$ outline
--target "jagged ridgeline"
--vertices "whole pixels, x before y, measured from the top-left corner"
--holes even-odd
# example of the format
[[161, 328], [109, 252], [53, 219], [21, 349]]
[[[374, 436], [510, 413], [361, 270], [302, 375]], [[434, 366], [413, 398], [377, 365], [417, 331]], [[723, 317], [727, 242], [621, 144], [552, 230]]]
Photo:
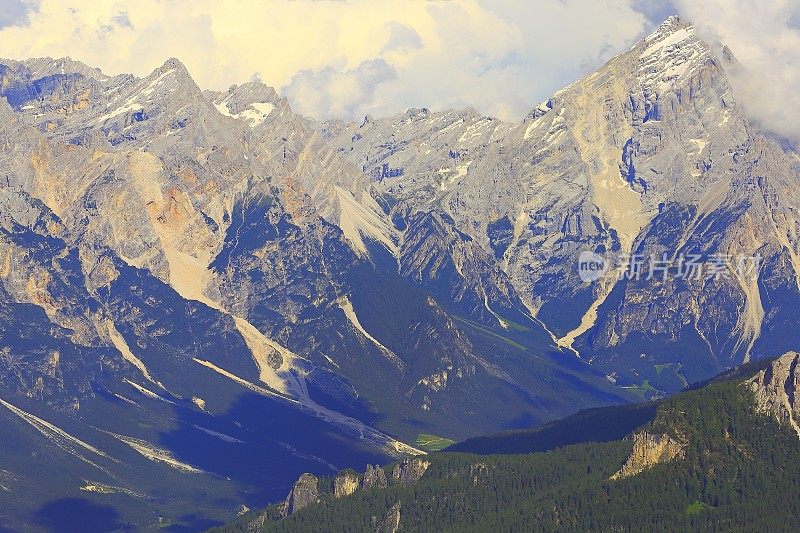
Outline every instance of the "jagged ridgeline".
[[[174, 526], [198, 529], [227, 520], [239, 510], [283, 498], [303, 471], [324, 479], [347, 467], [357, 469], [423, 454], [422, 448], [557, 420], [583, 409], [660, 397], [741, 363], [800, 349], [796, 318], [800, 295], [796, 153], [750, 124], [736, 102], [725, 72], [738, 68], [730, 52], [706, 44], [686, 21], [672, 17], [635, 46], [539, 105], [522, 122], [508, 123], [468, 110], [413, 109], [388, 117], [322, 123], [300, 116], [271, 88], [254, 81], [219, 92], [200, 89], [180, 61], [173, 58], [147, 76], [111, 75], [69, 59], [0, 60], [0, 439], [7, 443], [0, 478], [0, 522], [19, 529], [56, 527], [98, 516], [97, 529]], [[734, 270], [711, 278], [652, 277], [582, 281], [575, 264], [584, 251], [608, 255], [761, 257], [755, 277]], [[655, 443], [672, 454], [681, 440], [660, 439]], [[627, 430], [624, 425], [606, 428], [611, 441]], [[598, 426], [585, 414], [581, 427]]]
[[[591, 410], [541, 428], [472, 439], [425, 458], [408, 459], [385, 468], [392, 474], [377, 484], [372, 466], [363, 474], [344, 472], [334, 479], [310, 479], [306, 473], [298, 482], [285, 502], [243, 517], [216, 532], [425, 531], [792, 531], [800, 527], [800, 503], [794, 498], [800, 478], [800, 432], [797, 425], [800, 409], [796, 396], [800, 379], [798, 353], [789, 353], [768, 364], [751, 365], [700, 388], [655, 403]], [[301, 506], [288, 506], [294, 494], [305, 488], [306, 498]]]

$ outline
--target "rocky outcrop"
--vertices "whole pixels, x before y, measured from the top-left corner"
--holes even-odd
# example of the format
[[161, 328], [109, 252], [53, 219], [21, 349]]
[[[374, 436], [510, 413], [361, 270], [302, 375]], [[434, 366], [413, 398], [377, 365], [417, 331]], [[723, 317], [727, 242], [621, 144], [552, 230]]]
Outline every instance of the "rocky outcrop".
[[800, 355], [796, 352], [788, 352], [774, 360], [768, 367], [757, 374], [746, 382], [754, 393], [756, 404], [756, 409], [760, 412], [772, 415], [780, 422], [790, 426], [800, 435], [800, 398], [798, 398], [798, 362], [800, 362]]
[[414, 458], [407, 458], [394, 465], [391, 476], [393, 480], [401, 484], [406, 484], [415, 483], [424, 475], [431, 463], [422, 459]]
[[372, 518], [372, 524], [375, 528], [376, 533], [395, 533], [399, 530], [400, 522], [400, 515], [401, 503], [397, 502], [392, 506], [384, 517], [380, 520], [374, 516]]
[[[349, 496], [361, 489], [384, 489], [390, 484], [384, 469], [377, 465], [368, 465], [362, 477], [358, 472], [349, 469], [339, 472], [333, 481], [333, 497], [337, 499]], [[311, 504], [321, 501], [318, 478], [310, 473], [305, 473], [300, 476], [279, 508], [280, 516], [284, 518]], [[418, 482], [428, 469], [431, 463], [420, 458], [406, 458], [392, 466], [390, 478], [393, 484], [412, 484]], [[379, 531], [395, 531], [399, 525], [399, 501], [386, 517], [378, 524], [377, 519], [373, 520], [373, 525], [379, 525]], [[380, 529], [388, 523], [387, 529]]]
[[258, 514], [257, 513], [256, 517], [248, 521], [245, 526], [245, 530], [249, 533], [256, 533], [262, 530], [266, 523], [267, 523], [268, 517], [266, 512], [262, 512]]
[[387, 478], [384, 469], [377, 465], [373, 466], [371, 465], [367, 465], [362, 482], [362, 488], [366, 489], [375, 488], [386, 488], [388, 484]]
[[334, 497], [339, 498], [350, 495], [358, 489], [359, 485], [359, 475], [354, 471], [350, 470], [346, 470], [339, 473], [334, 480]]
[[633, 435], [634, 447], [622, 468], [613, 475], [610, 479], [620, 479], [638, 474], [658, 464], [685, 457], [685, 443], [679, 441], [668, 435], [653, 435], [642, 431]]
[[308, 473], [303, 473], [293, 486], [282, 506], [280, 514], [284, 517], [291, 515], [309, 505], [319, 501], [319, 495], [318, 478], [312, 474]]

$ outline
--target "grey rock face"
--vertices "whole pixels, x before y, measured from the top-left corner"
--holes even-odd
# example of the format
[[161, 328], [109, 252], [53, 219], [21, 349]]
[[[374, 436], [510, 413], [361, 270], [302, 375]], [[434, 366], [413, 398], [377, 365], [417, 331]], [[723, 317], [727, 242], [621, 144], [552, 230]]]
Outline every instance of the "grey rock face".
[[357, 473], [353, 471], [346, 470], [346, 471], [341, 472], [334, 478], [334, 497], [339, 498], [347, 496], [351, 494], [357, 490], [359, 485], [359, 477]]
[[[699, 38], [690, 24], [673, 16], [651, 35], [592, 74], [562, 90], [532, 111], [522, 124], [507, 124], [470, 110], [433, 113], [414, 110], [392, 117], [329, 127], [326, 131], [340, 150], [373, 177], [375, 193], [392, 199], [388, 217], [403, 224], [398, 258], [401, 274], [433, 287], [442, 286], [474, 313], [503, 314], [514, 308], [537, 316], [564, 347], [572, 347], [625, 384], [646, 379], [669, 391], [750, 358], [775, 355], [785, 348], [774, 332], [784, 303], [797, 298], [798, 288], [785, 280], [796, 280], [798, 243], [795, 218], [797, 159], [750, 125], [738, 108], [724, 69], [733, 63], [732, 54], [716, 50]], [[734, 275], [713, 282], [651, 279], [640, 283], [618, 283], [616, 272], [593, 284], [584, 283], [575, 272], [578, 255], [587, 249], [608, 256], [639, 254], [644, 257], [685, 254], [762, 257], [767, 267], [759, 281]], [[656, 374], [655, 366], [667, 365], [674, 370]], [[764, 287], [782, 300], [765, 298]]]
[[[247, 83], [222, 92], [201, 91], [178, 60], [170, 60], [147, 77], [111, 76], [71, 60], [0, 61], [0, 312], [9, 327], [0, 332], [0, 392], [72, 414], [90, 413], [104, 393], [135, 410], [136, 400], [173, 406], [192, 398], [191, 407], [216, 415], [230, 409], [238, 391], [310, 414], [395, 456], [414, 451], [383, 432], [414, 438], [421, 428], [435, 428], [452, 437], [501, 429], [528, 416], [532, 424], [600, 403], [624, 401], [632, 396], [619, 386], [644, 386], [668, 392], [742, 361], [800, 349], [793, 310], [800, 304], [800, 223], [797, 214], [798, 157], [750, 125], [739, 110], [725, 74], [733, 58], [701, 41], [689, 24], [673, 17], [640, 43], [535, 108], [522, 123], [509, 124], [470, 110], [413, 110], [390, 117], [321, 124], [293, 113], [287, 101], [262, 83]], [[578, 255], [588, 249], [605, 255], [759, 254], [764, 262], [756, 279], [735, 275], [709, 279], [580, 280], [574, 268]], [[380, 431], [337, 411], [341, 406], [381, 423]], [[396, 479], [415, 479], [421, 469], [398, 466]], [[369, 484], [381, 485], [386, 474], [377, 468]]]
[[668, 435], [653, 435], [644, 430], [633, 434], [633, 448], [627, 460], [620, 470], [611, 476], [612, 480], [623, 478], [636, 475], [660, 463], [667, 462], [684, 457], [686, 444], [675, 439]]
[[394, 466], [392, 470], [392, 479], [401, 484], [407, 484], [416, 483], [425, 473], [430, 465], [430, 462], [422, 459], [414, 458], [407, 458], [396, 464]]
[[375, 488], [387, 488], [387, 479], [383, 468], [377, 465], [367, 465], [362, 481], [362, 488], [366, 489]]
[[310, 473], [304, 473], [296, 481], [283, 504], [282, 513], [284, 517], [292, 514], [311, 504], [319, 502], [318, 478]]
[[775, 360], [765, 369], [749, 380], [747, 384], [755, 394], [756, 406], [759, 411], [773, 416], [780, 422], [792, 428], [800, 436], [800, 398], [798, 398], [798, 386], [800, 382], [800, 374], [798, 367], [800, 356], [797, 352], [789, 352]]

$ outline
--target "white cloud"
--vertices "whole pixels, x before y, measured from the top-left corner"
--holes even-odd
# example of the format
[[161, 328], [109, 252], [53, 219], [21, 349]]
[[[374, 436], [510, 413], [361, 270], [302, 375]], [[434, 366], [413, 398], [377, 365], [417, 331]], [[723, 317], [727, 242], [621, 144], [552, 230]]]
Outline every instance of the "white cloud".
[[763, 128], [779, 135], [796, 138], [800, 137], [800, 43], [800, 4], [795, 0], [707, 0], [700, 2], [685, 0], [675, 0], [682, 14], [695, 25], [707, 40], [719, 42], [728, 46], [739, 61], [740, 67], [729, 71], [729, 77], [734, 88], [737, 100], [751, 119]]
[[[98, 0], [71, 4], [61, 0], [38, 0], [38, 8], [14, 16], [16, 25], [3, 27], [0, 18], [0, 55], [16, 58], [67, 55], [114, 74], [122, 72], [146, 75], [170, 57], [180, 57], [201, 87], [221, 89], [256, 76], [288, 95], [297, 111], [321, 117], [395, 114], [409, 107], [443, 108], [473, 106], [482, 113], [518, 120], [539, 102], [630, 45], [675, 8], [707, 34], [726, 43], [754, 75], [735, 77], [738, 99], [762, 125], [784, 134], [796, 134], [793, 116], [800, 108], [800, 95], [794, 93], [800, 79], [800, 41], [796, 23], [800, 18], [797, 0], [669, 0], [456, 0], [449, 2], [382, 0], [335, 2], [241, 0], [226, 2], [215, 0]], [[0, 6], [20, 6], [24, 0], [0, 0]]]
[[23, 25], [27, 24], [29, 20], [29, 14], [38, 9], [38, 2], [35, 0], [0, 0], [0, 28], [8, 26]]
[[371, 59], [363, 62], [354, 69], [342, 70], [332, 67], [315, 70], [305, 70], [296, 74], [282, 92], [291, 102], [299, 103], [304, 113], [324, 119], [356, 116], [379, 106], [375, 99], [377, 89], [383, 84], [397, 78], [394, 68], [383, 59]]
[[145, 76], [171, 56], [181, 58], [201, 87], [220, 89], [258, 74], [264, 82], [284, 91], [299, 111], [323, 117], [341, 113], [350, 118], [370, 112], [376, 114], [394, 113], [415, 105], [436, 108], [473, 106], [482, 112], [508, 118], [521, 118], [530, 108], [560, 86], [570, 82], [637, 38], [647, 21], [626, 3], [612, 0], [524, 0], [429, 2], [379, 0], [346, 2], [174, 0], [99, 0], [71, 5], [61, 0], [41, 0], [38, 11], [27, 14], [29, 25], [0, 28], [0, 49], [4, 56], [16, 58], [68, 55], [112, 74], [126, 72]]

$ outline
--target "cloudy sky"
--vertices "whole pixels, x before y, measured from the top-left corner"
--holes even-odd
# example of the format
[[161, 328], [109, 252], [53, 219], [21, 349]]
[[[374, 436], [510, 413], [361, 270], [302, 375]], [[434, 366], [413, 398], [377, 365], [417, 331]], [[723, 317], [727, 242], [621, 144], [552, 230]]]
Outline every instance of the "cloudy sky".
[[452, 0], [279, 1], [243, 0], [0, 0], [0, 57], [71, 56], [111, 74], [126, 72], [144, 76], [173, 55], [183, 61], [201, 87], [221, 89], [256, 77], [277, 88], [299, 112], [320, 118], [391, 114], [417, 105], [436, 109], [473, 106], [482, 113], [519, 121], [533, 106], [634, 43], [673, 12], [692, 20], [704, 34], [727, 43], [749, 71], [739, 88], [753, 115], [767, 124], [786, 123], [786, 104], [800, 111], [800, 97], [794, 93], [800, 79], [800, 1], [787, 0]]

